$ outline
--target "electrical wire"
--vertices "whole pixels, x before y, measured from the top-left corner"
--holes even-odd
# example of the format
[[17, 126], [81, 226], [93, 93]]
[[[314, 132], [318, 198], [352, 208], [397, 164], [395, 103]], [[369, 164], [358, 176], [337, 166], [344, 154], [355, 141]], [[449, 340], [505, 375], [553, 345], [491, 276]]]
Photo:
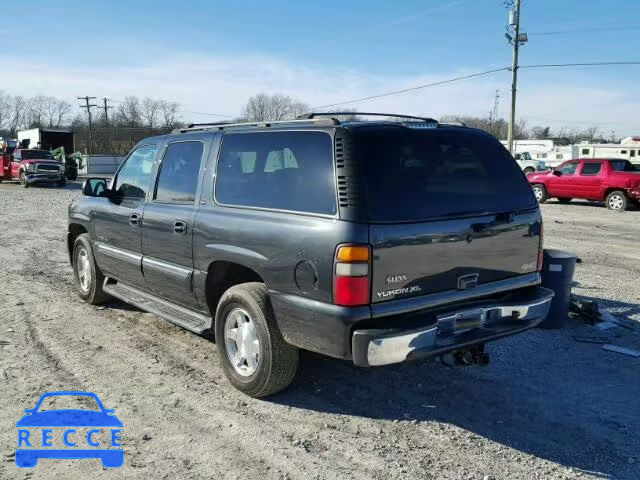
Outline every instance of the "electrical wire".
[[365, 101], [384, 97], [418, 90], [430, 87], [451, 83], [463, 80], [486, 75], [502, 71], [510, 70], [510, 67], [501, 67], [503, 68], [494, 69], [462, 76], [440, 81], [408, 88], [360, 98], [336, 103], [312, 107], [312, 110], [327, 108]]
[[540, 32], [531, 32], [527, 34], [529, 35], [540, 36], [559, 35], [578, 33], [602, 32], [615, 31], [629, 31], [640, 30], [640, 26], [623, 26], [621, 27], [607, 27], [593, 28], [577, 29], [563, 30]]
[[573, 63], [549, 64], [522, 65], [517, 68], [521, 69], [546, 68], [566, 67], [587, 66], [627, 66], [640, 65], [640, 61], [610, 61], [608, 62], [595, 62]]

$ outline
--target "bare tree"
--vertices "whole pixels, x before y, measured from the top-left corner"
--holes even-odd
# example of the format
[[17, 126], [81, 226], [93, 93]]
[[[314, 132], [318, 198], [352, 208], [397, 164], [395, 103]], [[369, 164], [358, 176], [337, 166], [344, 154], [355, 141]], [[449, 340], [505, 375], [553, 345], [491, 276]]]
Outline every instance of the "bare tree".
[[48, 100], [45, 106], [45, 110], [46, 126], [51, 127], [58, 128], [66, 124], [69, 120], [69, 115], [72, 109], [71, 104], [63, 100], [59, 100], [52, 97], [47, 97]]
[[138, 98], [134, 96], [127, 96], [121, 104], [119, 105], [117, 110], [118, 122], [125, 126], [132, 127], [139, 127], [141, 124], [141, 111], [140, 102]]
[[14, 96], [9, 103], [9, 113], [7, 125], [7, 130], [11, 136], [15, 135], [17, 131], [22, 125], [25, 120], [25, 112], [27, 108], [27, 101], [21, 96]]
[[272, 120], [273, 121], [293, 119], [305, 112], [309, 111], [309, 106], [301, 102], [295, 101], [290, 97], [279, 94], [271, 95], [261, 93], [249, 98], [249, 99], [243, 110], [243, 118], [248, 121], [255, 122]]
[[180, 107], [177, 102], [172, 102], [161, 100], [158, 103], [159, 113], [163, 123], [163, 127], [168, 128], [173, 128], [177, 125], [178, 121], [178, 111]]
[[7, 127], [10, 115], [11, 103], [11, 97], [0, 90], [0, 130], [3, 130]]
[[145, 96], [141, 103], [141, 115], [145, 122], [148, 127], [152, 128], [156, 127], [158, 123], [158, 119], [160, 110], [159, 101]]

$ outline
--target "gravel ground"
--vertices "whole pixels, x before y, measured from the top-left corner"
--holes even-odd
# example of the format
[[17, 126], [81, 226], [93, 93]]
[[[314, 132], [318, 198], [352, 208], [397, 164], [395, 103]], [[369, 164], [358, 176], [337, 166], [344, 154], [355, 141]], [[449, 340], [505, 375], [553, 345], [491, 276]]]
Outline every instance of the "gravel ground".
[[[83, 303], [75, 293], [64, 244], [67, 204], [80, 190], [76, 182], [65, 189], [45, 188], [22, 189], [14, 185], [0, 184], [0, 478], [104, 477], [151, 478], [408, 478], [502, 479], [521, 478], [640, 478], [640, 359], [601, 350], [601, 345], [577, 342], [573, 336], [604, 336], [617, 345], [640, 349], [640, 247], [640, 212], [613, 213], [597, 205], [574, 202], [567, 206], [551, 202], [543, 206], [547, 246], [575, 251], [583, 260], [576, 273], [576, 293], [594, 298], [615, 313], [630, 319], [629, 328], [618, 327], [602, 332], [578, 323], [560, 331], [537, 330], [490, 344], [491, 366], [453, 369], [432, 361], [377, 369], [357, 369], [350, 364], [304, 353], [299, 374], [289, 390], [267, 400], [252, 400], [230, 387], [224, 378], [212, 342], [119, 302], [96, 308]], [[125, 465], [119, 470], [104, 470], [98, 460], [41, 460], [35, 469], [18, 469], [14, 463], [16, 422], [44, 391], [75, 389], [96, 392], [124, 423], [123, 438]]]

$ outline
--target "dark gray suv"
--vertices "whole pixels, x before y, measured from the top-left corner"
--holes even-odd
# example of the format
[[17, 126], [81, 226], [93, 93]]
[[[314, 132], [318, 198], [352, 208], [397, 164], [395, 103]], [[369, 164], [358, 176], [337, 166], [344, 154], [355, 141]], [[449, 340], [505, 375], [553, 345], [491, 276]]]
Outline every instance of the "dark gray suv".
[[519, 166], [497, 140], [481, 130], [442, 124], [427, 118], [395, 116], [393, 120], [339, 122], [335, 114], [310, 114], [296, 121], [243, 124], [201, 124], [140, 142], [125, 159], [109, 186], [103, 178], [87, 179], [83, 197], [69, 206], [68, 248], [79, 295], [92, 305], [116, 297], [197, 333], [214, 332], [221, 362], [232, 385], [255, 398], [272, 394], [290, 385], [297, 369], [299, 348], [370, 367], [441, 355], [463, 364], [487, 362], [484, 343], [537, 326], [547, 315], [553, 292], [540, 287], [542, 224], [539, 207]]

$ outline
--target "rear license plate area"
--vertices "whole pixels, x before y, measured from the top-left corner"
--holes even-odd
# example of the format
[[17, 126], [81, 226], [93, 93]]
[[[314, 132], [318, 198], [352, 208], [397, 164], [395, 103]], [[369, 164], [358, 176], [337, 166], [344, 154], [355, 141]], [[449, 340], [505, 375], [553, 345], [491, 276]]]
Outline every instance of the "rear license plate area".
[[465, 311], [457, 312], [450, 314], [445, 314], [437, 316], [437, 333], [440, 335], [454, 335], [468, 331], [476, 328], [480, 328], [484, 326], [486, 322], [486, 311], [483, 309], [474, 309]]

